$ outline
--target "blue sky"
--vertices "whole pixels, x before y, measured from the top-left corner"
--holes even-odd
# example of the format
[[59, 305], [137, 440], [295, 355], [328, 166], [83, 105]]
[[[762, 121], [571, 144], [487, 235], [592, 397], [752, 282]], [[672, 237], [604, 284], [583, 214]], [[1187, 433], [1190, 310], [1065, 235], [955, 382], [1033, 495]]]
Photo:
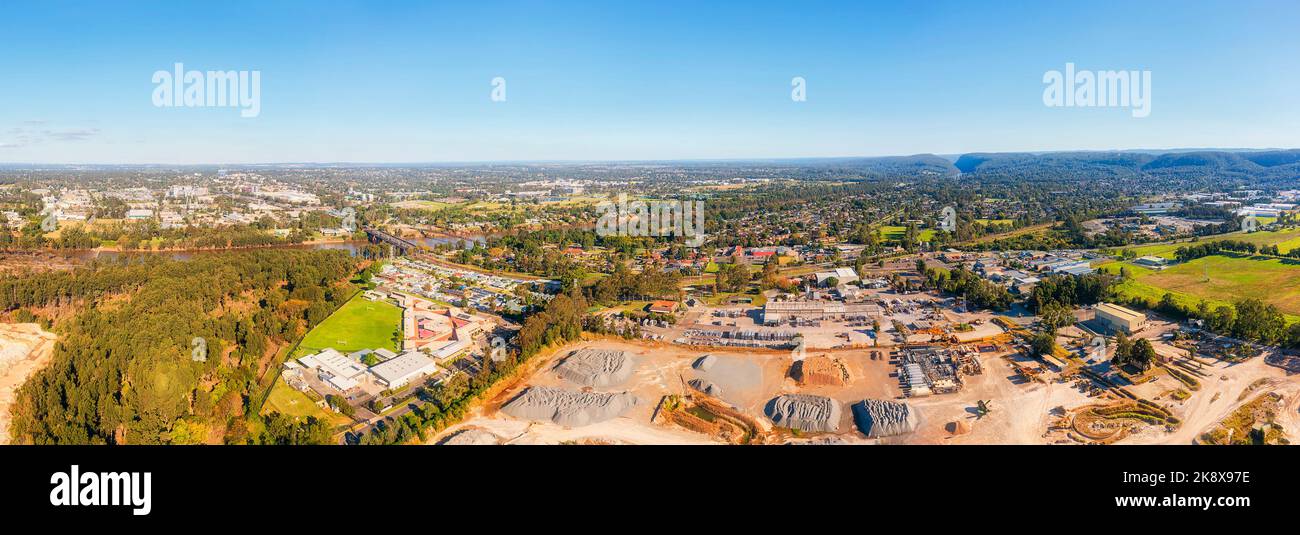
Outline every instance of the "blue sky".
[[[6, 1], [0, 25], [0, 162], [81, 163], [412, 162], [449, 161], [764, 158], [998, 151], [1192, 147], [1300, 147], [1300, 1], [976, 2], [972, 1], [712, 3], [692, 2], [293, 2], [50, 2]], [[1151, 70], [1151, 116], [1135, 119], [1126, 108], [1049, 108], [1042, 103], [1043, 74], [1071, 62], [1088, 70]], [[152, 76], [180, 61], [190, 70], [261, 70], [261, 113], [244, 119], [235, 109], [154, 107]], [[807, 101], [792, 102], [790, 80], [797, 75], [807, 80]], [[491, 79], [506, 79], [506, 102], [491, 101]]]

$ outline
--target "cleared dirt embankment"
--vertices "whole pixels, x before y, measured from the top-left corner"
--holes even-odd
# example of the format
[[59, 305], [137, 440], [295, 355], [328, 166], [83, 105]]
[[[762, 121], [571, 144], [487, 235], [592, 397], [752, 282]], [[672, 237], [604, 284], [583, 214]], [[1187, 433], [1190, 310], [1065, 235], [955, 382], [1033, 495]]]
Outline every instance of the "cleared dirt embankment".
[[0, 444], [9, 444], [11, 440], [10, 434], [11, 410], [16, 398], [16, 391], [28, 378], [38, 370], [48, 364], [52, 355], [56, 335], [42, 330], [37, 324], [28, 323], [24, 324], [0, 324]]

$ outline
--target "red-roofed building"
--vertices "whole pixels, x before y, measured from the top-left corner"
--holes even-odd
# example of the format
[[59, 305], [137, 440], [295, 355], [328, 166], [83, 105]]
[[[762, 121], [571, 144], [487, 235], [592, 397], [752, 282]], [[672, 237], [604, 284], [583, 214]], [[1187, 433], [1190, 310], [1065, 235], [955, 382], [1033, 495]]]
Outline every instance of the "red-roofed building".
[[648, 311], [652, 313], [663, 314], [670, 314], [674, 312], [677, 306], [677, 303], [673, 301], [661, 301], [653, 301], [647, 308]]

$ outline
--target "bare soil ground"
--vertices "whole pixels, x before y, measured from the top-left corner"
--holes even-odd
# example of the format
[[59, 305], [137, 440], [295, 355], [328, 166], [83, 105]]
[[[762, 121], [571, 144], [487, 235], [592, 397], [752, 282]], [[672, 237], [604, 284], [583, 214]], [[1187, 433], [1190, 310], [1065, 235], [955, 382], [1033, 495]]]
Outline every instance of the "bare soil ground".
[[[1089, 403], [1091, 399], [1068, 383], [1052, 382], [1042, 383], [1026, 381], [1017, 375], [1007, 360], [999, 356], [981, 355], [984, 373], [977, 376], [967, 376], [964, 389], [958, 393], [908, 399], [908, 403], [918, 410], [921, 422], [916, 433], [892, 439], [898, 442], [914, 444], [1043, 444], [1047, 442], [1044, 435], [1052, 419], [1051, 410], [1058, 406], [1070, 408]], [[970, 432], [954, 436], [947, 429], [948, 423], [963, 421], [969, 426]], [[976, 409], [980, 400], [988, 402], [992, 411], [979, 418]]]
[[[771, 424], [762, 411], [769, 400], [781, 394], [800, 393], [827, 396], [843, 404], [840, 433], [788, 436], [791, 441], [826, 440], [843, 443], [940, 444], [1043, 444], [1071, 442], [1063, 434], [1047, 432], [1058, 417], [1052, 413], [1058, 406], [1066, 411], [1106, 401], [1086, 395], [1070, 381], [1060, 382], [1050, 372], [1045, 382], [1029, 382], [1015, 373], [1012, 361], [1024, 358], [1011, 354], [981, 354], [984, 374], [965, 377], [966, 386], [958, 393], [905, 399], [917, 412], [921, 421], [915, 433], [881, 439], [867, 439], [853, 426], [851, 405], [863, 399], [903, 399], [886, 347], [883, 358], [872, 360], [868, 350], [813, 350], [809, 354], [830, 354], [844, 362], [853, 380], [845, 385], [800, 385], [788, 374], [793, 361], [789, 352], [746, 349], [694, 348], [665, 343], [605, 339], [572, 344], [555, 352], [544, 365], [474, 413], [470, 418], [428, 441], [433, 444], [460, 430], [475, 427], [489, 430], [507, 444], [603, 443], [634, 444], [688, 444], [721, 443], [716, 438], [650, 421], [662, 396], [691, 392], [687, 382], [700, 377], [723, 387], [721, 399], [762, 424]], [[1239, 364], [1216, 364], [1210, 377], [1201, 379], [1201, 389], [1182, 402], [1171, 396], [1182, 384], [1168, 375], [1128, 389], [1171, 410], [1184, 423], [1172, 432], [1153, 425], [1123, 439], [1121, 443], [1144, 444], [1187, 444], [1244, 403], [1265, 392], [1281, 393], [1285, 407], [1277, 421], [1295, 443], [1300, 421], [1300, 376], [1287, 376], [1285, 371], [1265, 364], [1261, 357]], [[570, 351], [585, 347], [627, 350], [635, 356], [635, 371], [629, 380], [599, 391], [634, 393], [643, 403], [620, 418], [580, 428], [567, 428], [548, 422], [522, 421], [500, 413], [499, 408], [526, 387], [536, 385], [574, 388], [555, 373], [552, 367]], [[718, 358], [710, 372], [692, 369], [691, 364], [707, 353]], [[992, 407], [989, 413], [978, 417], [976, 408], [982, 399]], [[961, 421], [965, 432], [953, 435], [948, 426]], [[758, 376], [728, 380], [728, 375], [747, 375], [752, 373]]]
[[1200, 379], [1201, 389], [1191, 393], [1191, 397], [1185, 402], [1171, 407], [1175, 415], [1182, 419], [1182, 423], [1172, 434], [1159, 429], [1148, 429], [1128, 437], [1120, 442], [1124, 444], [1191, 444], [1195, 438], [1213, 427], [1243, 404], [1266, 392], [1275, 392], [1283, 396], [1284, 409], [1276, 422], [1283, 426], [1288, 439], [1295, 443], [1300, 437], [1300, 376], [1288, 376], [1285, 370], [1265, 364], [1263, 358], [1254, 358], [1242, 363], [1215, 363], [1210, 377]]
[[11, 410], [16, 397], [16, 390], [34, 373], [48, 363], [52, 355], [56, 336], [41, 329], [39, 325], [28, 323], [26, 324], [0, 324], [0, 444], [8, 444], [11, 440], [10, 434]]
[[16, 273], [29, 271], [34, 272], [41, 272], [51, 270], [65, 270], [74, 268], [78, 263], [77, 259], [46, 252], [33, 252], [31, 253], [0, 253], [0, 274]]
[[[516, 387], [499, 396], [463, 423], [452, 427], [428, 441], [433, 444], [465, 428], [487, 429], [509, 444], [564, 443], [692, 444], [723, 443], [716, 438], [650, 422], [662, 396], [690, 392], [687, 382], [694, 378], [704, 378], [724, 388], [721, 399], [761, 423], [768, 422], [762, 411], [769, 400], [783, 393], [809, 393], [831, 397], [844, 405], [843, 435], [851, 440], [862, 438], [853, 427], [849, 405], [867, 397], [892, 399], [900, 394], [896, 378], [888, 377], [892, 370], [887, 359], [871, 360], [867, 350], [832, 351], [849, 369], [853, 381], [846, 385], [827, 385], [802, 388], [788, 374], [793, 361], [788, 351], [758, 351], [750, 349], [700, 349], [661, 343], [630, 342], [618, 340], [597, 340], [566, 346], [544, 366]], [[624, 350], [634, 355], [636, 371], [626, 382], [598, 390], [608, 392], [630, 391], [643, 403], [620, 418], [588, 426], [568, 429], [548, 422], [521, 421], [499, 412], [500, 406], [528, 386], [574, 387], [554, 373], [554, 365], [571, 351], [583, 347]], [[719, 359], [709, 371], [694, 370], [691, 365], [706, 353]]]

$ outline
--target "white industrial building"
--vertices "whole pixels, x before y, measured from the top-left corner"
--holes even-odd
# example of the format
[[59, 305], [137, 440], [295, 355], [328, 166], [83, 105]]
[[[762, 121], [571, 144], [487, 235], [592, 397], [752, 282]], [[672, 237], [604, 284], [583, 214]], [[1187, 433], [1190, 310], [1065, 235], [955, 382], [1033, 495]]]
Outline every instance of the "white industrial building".
[[443, 361], [452, 357], [471, 347], [471, 340], [466, 337], [453, 340], [442, 346], [432, 350], [433, 357], [439, 361]]
[[1143, 256], [1133, 261], [1133, 263], [1141, 266], [1160, 269], [1164, 267], [1168, 264], [1168, 260], [1162, 257], [1156, 256]]
[[838, 284], [845, 284], [859, 280], [857, 273], [852, 268], [842, 267], [831, 271], [819, 272], [815, 274], [817, 285], [822, 286], [826, 285], [827, 281], [832, 278], [836, 279]]
[[438, 370], [434, 361], [417, 351], [411, 351], [402, 354], [397, 357], [371, 367], [370, 371], [375, 377], [377, 381], [390, 389], [400, 388], [410, 383], [414, 379], [424, 376], [433, 374]]
[[149, 209], [131, 209], [126, 212], [126, 219], [136, 220], [149, 219], [153, 217], [153, 211]]
[[322, 379], [341, 391], [345, 391], [357, 386], [360, 380], [367, 370], [365, 366], [332, 348], [328, 348], [314, 355], [309, 355], [299, 358], [298, 362], [306, 368], [316, 370]]
[[769, 301], [764, 305], [763, 318], [763, 324], [773, 325], [792, 319], [811, 321], [816, 320], [866, 320], [877, 319], [883, 314], [880, 306], [868, 303], [850, 303], [819, 301]]

